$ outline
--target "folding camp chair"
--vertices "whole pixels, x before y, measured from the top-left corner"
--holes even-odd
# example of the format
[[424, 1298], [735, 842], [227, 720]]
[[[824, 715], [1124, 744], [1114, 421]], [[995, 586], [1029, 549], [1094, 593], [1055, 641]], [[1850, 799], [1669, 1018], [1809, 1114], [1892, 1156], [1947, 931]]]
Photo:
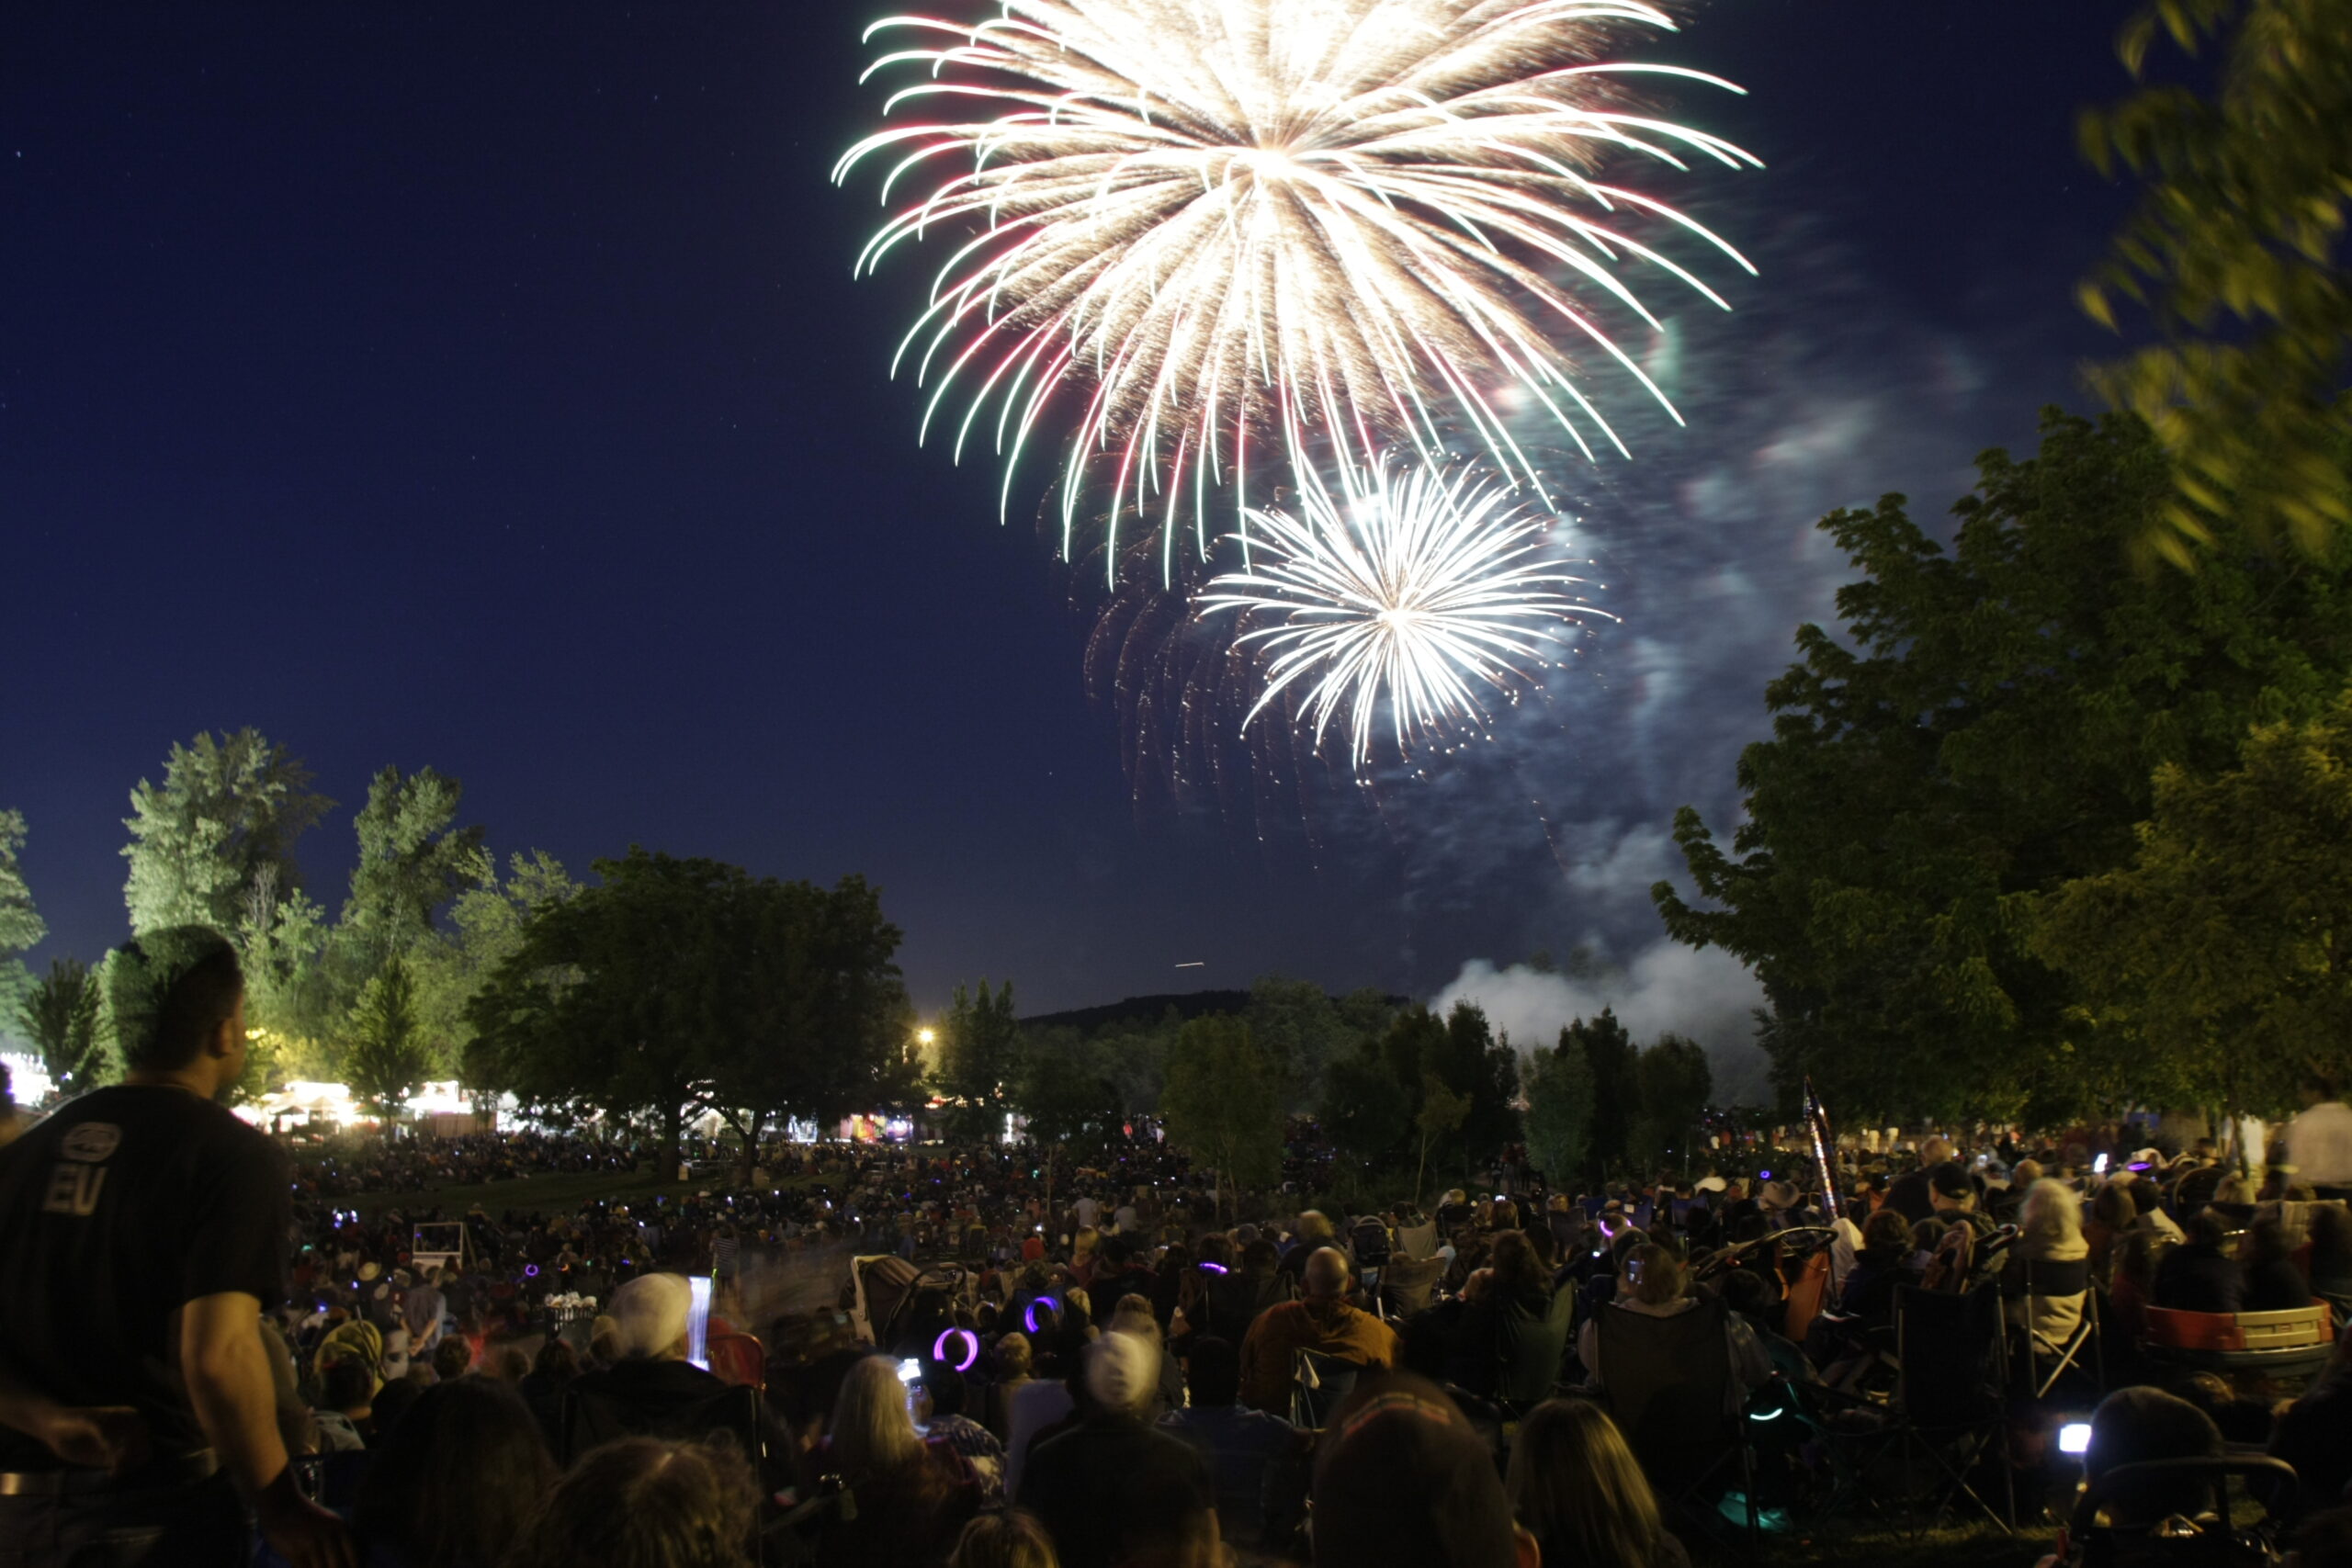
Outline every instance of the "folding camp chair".
[[1397, 1227], [1396, 1251], [1415, 1261], [1430, 1259], [1435, 1256], [1439, 1245], [1437, 1225], [1432, 1222], [1412, 1226]]
[[1396, 1254], [1380, 1277], [1379, 1295], [1383, 1316], [1394, 1319], [1408, 1318], [1430, 1307], [1447, 1266], [1443, 1258], [1413, 1259]]
[[1300, 1349], [1294, 1352], [1294, 1380], [1290, 1414], [1291, 1425], [1304, 1431], [1319, 1431], [1328, 1425], [1329, 1416], [1352, 1391], [1363, 1370], [1362, 1365], [1312, 1350]]
[[[2098, 1292], [2093, 1288], [2089, 1260], [2086, 1258], [2068, 1260], [2030, 1259], [2025, 1262], [2026, 1342], [2027, 1368], [2035, 1399], [2046, 1398], [2059, 1378], [2088, 1349], [2094, 1384], [2101, 1393], [2107, 1389]], [[2078, 1296], [2082, 1304], [2076, 1326], [2062, 1344], [2052, 1344], [2030, 1327], [2039, 1319], [2041, 1302]], [[2042, 1370], [2044, 1359], [2050, 1362], [2046, 1374]]]
[[[2016, 1500], [2008, 1438], [2007, 1333], [1998, 1285], [1990, 1283], [1956, 1294], [1903, 1286], [1895, 1293], [1895, 1328], [1898, 1379], [1894, 1401], [1897, 1423], [1894, 1433], [1907, 1469], [1914, 1459], [1928, 1460], [1937, 1497], [1931, 1517], [1939, 1520], [1962, 1495], [2007, 1532], [2015, 1531]], [[1971, 1475], [1981, 1461], [1996, 1452], [2004, 1490], [2004, 1507], [1997, 1510], [1977, 1491]]]
[[1495, 1387], [1496, 1401], [1514, 1411], [1524, 1411], [1550, 1397], [1558, 1384], [1570, 1337], [1576, 1298], [1573, 1290], [1555, 1290], [1545, 1311], [1540, 1315], [1514, 1306], [1500, 1314]]
[[591, 1449], [625, 1437], [645, 1435], [679, 1438], [700, 1438], [723, 1433], [734, 1438], [742, 1455], [757, 1469], [765, 1457], [759, 1389], [746, 1385], [728, 1388], [724, 1393], [656, 1414], [641, 1411], [596, 1393], [568, 1390], [563, 1402], [559, 1458], [566, 1466]]
[[2151, 1359], [2165, 1365], [2229, 1374], [2256, 1373], [2289, 1386], [2307, 1385], [2324, 1367], [2334, 1349], [2334, 1326], [2330, 1306], [2319, 1303], [2308, 1307], [2261, 1313], [2210, 1314], [2154, 1307], [2145, 1308], [2146, 1333], [2141, 1348]]
[[1735, 1389], [1727, 1335], [1728, 1304], [1717, 1297], [1672, 1316], [1656, 1316], [1611, 1304], [1601, 1309], [1594, 1319], [1603, 1400], [1655, 1487], [1673, 1506], [1708, 1533], [1720, 1533], [1723, 1517], [1707, 1496], [1714, 1483], [1736, 1465], [1744, 1506], [1747, 1552], [1753, 1557], [1759, 1540], [1752, 1459]]

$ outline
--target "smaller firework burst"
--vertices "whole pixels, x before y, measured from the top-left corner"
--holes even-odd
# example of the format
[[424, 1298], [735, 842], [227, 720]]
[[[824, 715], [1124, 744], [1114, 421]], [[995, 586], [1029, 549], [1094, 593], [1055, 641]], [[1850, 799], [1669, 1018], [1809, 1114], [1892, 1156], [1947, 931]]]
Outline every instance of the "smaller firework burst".
[[1366, 469], [1340, 461], [1336, 489], [1307, 473], [1296, 513], [1255, 508], [1247, 514], [1248, 533], [1229, 542], [1245, 552], [1245, 568], [1211, 580], [1197, 601], [1202, 617], [1235, 611], [1241, 617], [1237, 645], [1258, 647], [1267, 657], [1262, 690], [1243, 722], [1244, 730], [1294, 687], [1317, 747], [1344, 716], [1355, 768], [1368, 768], [1384, 728], [1402, 755], [1420, 741], [1484, 728], [1487, 694], [1513, 699], [1561, 651], [1582, 619], [1601, 615], [1574, 593], [1588, 581], [1569, 572], [1555, 547], [1549, 516], [1512, 500], [1511, 488], [1465, 465], [1448, 469], [1396, 464], [1384, 456]]

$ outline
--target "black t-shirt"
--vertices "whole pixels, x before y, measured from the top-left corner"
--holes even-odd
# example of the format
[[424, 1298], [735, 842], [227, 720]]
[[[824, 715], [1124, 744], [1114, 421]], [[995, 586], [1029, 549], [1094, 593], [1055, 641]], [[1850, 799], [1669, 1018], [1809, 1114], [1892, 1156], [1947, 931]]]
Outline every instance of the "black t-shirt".
[[[0, 1153], [0, 1361], [17, 1381], [69, 1405], [132, 1405], [144, 1416], [159, 1458], [203, 1449], [205, 1440], [174, 1371], [171, 1314], [188, 1301], [223, 1292], [247, 1292], [267, 1308], [284, 1298], [290, 1192], [286, 1163], [270, 1141], [221, 1107], [178, 1088], [123, 1085], [95, 1090], [62, 1108]], [[0, 1471], [52, 1468], [58, 1461], [27, 1435], [0, 1427]]]

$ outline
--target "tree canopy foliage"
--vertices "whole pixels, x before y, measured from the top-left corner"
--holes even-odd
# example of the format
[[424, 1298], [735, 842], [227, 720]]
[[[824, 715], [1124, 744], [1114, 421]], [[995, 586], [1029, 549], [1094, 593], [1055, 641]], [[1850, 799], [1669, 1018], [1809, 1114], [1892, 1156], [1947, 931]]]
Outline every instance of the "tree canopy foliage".
[[104, 1080], [109, 1063], [100, 1029], [99, 988], [87, 967], [74, 958], [53, 959], [47, 976], [31, 986], [20, 1005], [19, 1016], [23, 1028], [37, 1048], [51, 1082], [62, 1092], [77, 1093]]
[[1237, 1193], [1241, 1188], [1268, 1186], [1279, 1177], [1283, 1146], [1283, 1074], [1281, 1067], [1255, 1040], [1246, 1020], [1219, 1014], [1185, 1022], [1170, 1056], [1160, 1108], [1170, 1143], [1216, 1172], [1221, 1190]]
[[857, 876], [829, 888], [754, 877], [734, 865], [632, 850], [625, 858], [595, 863], [601, 883], [543, 906], [466, 1010], [476, 1035], [467, 1061], [471, 1080], [539, 1103], [651, 1114], [662, 1129], [665, 1160], [674, 1160], [686, 1115], [707, 1107], [737, 1128], [749, 1159], [765, 1125], [790, 1115], [825, 1120], [912, 1096], [920, 1066], [910, 1050], [910, 1016], [894, 958], [902, 935], [882, 917], [877, 895]]
[[2127, 1061], [2115, 1066], [2171, 1103], [2270, 1114], [2294, 1105], [2306, 1081], [2344, 1082], [2352, 1065], [2352, 694], [2315, 718], [2256, 727], [2245, 742], [2238, 766], [2208, 778], [2170, 763], [2156, 771], [2153, 810], [2128, 864], [2068, 884], [2045, 900], [2035, 931], [2037, 951], [2080, 980], [2086, 998], [2075, 1020], [2088, 1037], [2077, 1048], [2092, 1059], [2120, 1027]]
[[2352, 493], [2338, 456], [2352, 430], [2352, 257], [2344, 236], [2352, 203], [2352, 30], [2340, 0], [2160, 0], [2132, 19], [2120, 39], [2125, 65], [2138, 77], [2160, 30], [2190, 54], [2218, 54], [2217, 84], [2209, 96], [2182, 85], [2152, 85], [2123, 104], [2083, 117], [2084, 150], [2104, 174], [2127, 166], [2148, 181], [2142, 206], [2081, 296], [2093, 318], [2115, 327], [2119, 299], [2146, 307], [2164, 340], [2094, 374], [2109, 398], [2150, 422], [2177, 458], [2174, 492], [2151, 513], [2141, 537], [2183, 565], [2230, 532], [2288, 533], [2310, 552], [2332, 554], [2332, 536], [2352, 524]]
[[1705, 908], [1661, 882], [1652, 893], [1674, 937], [1724, 947], [1754, 968], [1773, 1007], [1765, 1042], [1784, 1095], [1810, 1073], [1826, 1100], [1873, 1117], [2018, 1118], [2044, 1125], [2114, 1103], [2077, 1051], [2079, 988], [2030, 946], [2031, 897], [2123, 866], [2134, 852], [2160, 766], [2207, 775], [2233, 765], [2248, 723], [2303, 720], [2332, 705], [2352, 662], [2352, 620], [2340, 550], [2320, 559], [2267, 556], [2224, 522], [2200, 572], [2131, 572], [2120, 563], [2169, 495], [2170, 464], [2143, 423], [2120, 414], [2095, 423], [2050, 412], [2036, 457], [1987, 453], [1948, 551], [1913, 522], [1901, 496], [1822, 520], [1862, 575], [1837, 596], [1840, 629], [1800, 628], [1800, 660], [1766, 689], [1774, 733], [1744, 750], [1737, 769], [1747, 814], [1728, 854], [1693, 809], [1679, 813], [1675, 831]]
[[367, 982], [352, 1010], [347, 1031], [349, 1044], [344, 1070], [356, 1098], [383, 1120], [395, 1119], [424, 1081], [431, 1060], [419, 1033], [414, 981], [404, 960], [396, 953]]
[[993, 996], [984, 977], [974, 993], [958, 985], [942, 1028], [938, 1089], [949, 1103], [944, 1117], [947, 1128], [960, 1138], [1001, 1138], [1008, 1108], [1022, 1089], [1023, 1038], [1014, 1012], [1013, 987], [1009, 980]]
[[142, 778], [131, 792], [130, 841], [122, 852], [130, 864], [125, 893], [133, 933], [172, 925], [199, 922], [228, 932], [238, 929], [253, 891], [267, 878], [287, 892], [300, 886], [292, 853], [293, 843], [334, 804], [311, 789], [313, 774], [283, 747], [248, 728], [218, 739], [206, 731], [186, 745], [173, 744], [160, 786]]
[[14, 1021], [31, 984], [20, 955], [40, 942], [48, 931], [44, 921], [39, 914], [20, 868], [19, 857], [27, 834], [26, 821], [19, 811], [0, 811], [0, 1020]]

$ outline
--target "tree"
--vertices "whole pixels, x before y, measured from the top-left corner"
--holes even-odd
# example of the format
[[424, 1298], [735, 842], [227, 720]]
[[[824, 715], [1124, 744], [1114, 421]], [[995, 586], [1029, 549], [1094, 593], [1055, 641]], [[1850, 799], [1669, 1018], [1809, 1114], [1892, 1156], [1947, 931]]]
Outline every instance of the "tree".
[[1006, 1113], [1020, 1073], [1023, 1043], [1015, 1016], [1012, 983], [1008, 980], [993, 997], [984, 977], [975, 996], [958, 985], [944, 1025], [938, 1088], [949, 1103], [944, 1121], [956, 1137], [994, 1142], [1003, 1138]]
[[1283, 1074], [1285, 1109], [1303, 1111], [1319, 1103], [1326, 1077], [1332, 1064], [1351, 1049], [1359, 1034], [1319, 985], [1265, 975], [1253, 983], [1246, 1016], [1253, 1035]]
[[2084, 149], [2104, 175], [2124, 166], [2147, 176], [2146, 196], [2107, 263], [2081, 291], [2086, 311], [2112, 329], [2119, 298], [2147, 307], [2165, 340], [2095, 374], [2102, 391], [2153, 423], [2178, 461], [2173, 496], [2150, 517], [2145, 541], [2180, 564], [2193, 563], [2222, 526], [2251, 525], [2258, 536], [2284, 530], [2314, 554], [2332, 554], [2330, 536], [2352, 523], [2341, 455], [2352, 429], [2352, 400], [2344, 396], [2352, 360], [2352, 293], [2343, 237], [2352, 198], [2352, 34], [2340, 0], [2162, 0], [2127, 26], [2120, 45], [2126, 66], [2138, 77], [2160, 24], [2188, 53], [2220, 45], [2216, 91], [2208, 98], [2183, 85], [2151, 86], [2118, 107], [2084, 116]]
[[2342, 1081], [2352, 1064], [2352, 692], [2319, 718], [2256, 727], [2245, 741], [2238, 767], [2204, 778], [2175, 764], [2157, 770], [2151, 818], [2139, 827], [2137, 850], [2127, 865], [2065, 884], [2039, 901], [2036, 950], [2080, 982], [2086, 1004], [2073, 1020], [2092, 1036], [2123, 1027], [2137, 1070], [2182, 1102], [2226, 1112], [2273, 1114], [2292, 1106], [2305, 1080]]
[[1519, 1058], [1507, 1039], [1495, 1038], [1483, 1010], [1469, 1002], [1458, 1002], [1446, 1017], [1442, 1047], [1423, 1063], [1425, 1070], [1434, 1069], [1448, 1088], [1468, 1102], [1454, 1146], [1464, 1174], [1480, 1156], [1496, 1156], [1521, 1136], [1521, 1121], [1514, 1105], [1519, 1090]]
[[1377, 1038], [1365, 1038], [1353, 1055], [1334, 1061], [1329, 1068], [1320, 1116], [1323, 1132], [1337, 1152], [1354, 1160], [1359, 1174], [1369, 1174], [1396, 1163], [1412, 1123], [1415, 1094], [1393, 1071]]
[[1220, 1187], [1238, 1204], [1242, 1188], [1269, 1186], [1279, 1178], [1283, 1153], [1282, 1083], [1279, 1069], [1252, 1038], [1245, 1020], [1214, 1014], [1185, 1023], [1170, 1057], [1160, 1107], [1169, 1141], [1216, 1172]]
[[16, 1020], [31, 983], [19, 955], [40, 942], [47, 932], [45, 922], [39, 914], [20, 869], [19, 855], [28, 832], [22, 813], [0, 810], [0, 1021]]
[[160, 786], [142, 778], [131, 793], [132, 816], [124, 820], [132, 839], [122, 852], [130, 863], [125, 896], [134, 933], [177, 924], [202, 923], [228, 932], [238, 929], [248, 896], [266, 868], [275, 868], [280, 889], [289, 892], [300, 886], [292, 853], [294, 843], [333, 803], [311, 790], [312, 774], [299, 760], [250, 728], [218, 739], [206, 731], [188, 745], [173, 745]]
[[349, 1042], [344, 1067], [354, 1093], [389, 1128], [424, 1079], [430, 1060], [418, 1031], [413, 982], [404, 960], [395, 953], [367, 984], [353, 1009], [347, 1027]]
[[1593, 1071], [1578, 1032], [1564, 1026], [1555, 1048], [1534, 1052], [1524, 1072], [1527, 1140], [1532, 1159], [1556, 1189], [1564, 1189], [1585, 1170], [1595, 1115]]
[[2168, 494], [2169, 466], [2145, 425], [2124, 415], [2092, 423], [2051, 412], [2035, 458], [1986, 453], [1949, 554], [1911, 522], [1901, 496], [1822, 522], [1863, 575], [1838, 594], [1841, 630], [1799, 629], [1800, 661], [1767, 687], [1773, 737], [1747, 748], [1738, 765], [1747, 817], [1726, 854], [1694, 810], [1678, 814], [1675, 832], [1703, 904], [1686, 903], [1668, 883], [1652, 890], [1671, 935], [1695, 945], [1720, 944], [1754, 968], [1773, 1008], [1768, 1043], [1784, 1097], [1809, 1074], [1827, 1104], [1862, 1117], [2058, 1121], [2109, 1111], [2072, 1047], [2075, 987], [2030, 949], [2017, 898], [2115, 868], [2130, 858], [2159, 764], [2206, 772], [2230, 764], [2249, 720], [2274, 722], [2319, 712], [2345, 684], [2352, 612], [2340, 564], [2266, 556], [2225, 531], [2199, 573], [2131, 573], [2117, 563]]
[[1023, 1121], [1025, 1138], [1039, 1159], [1046, 1211], [1051, 1214], [1058, 1161], [1065, 1156], [1087, 1156], [1107, 1149], [1118, 1137], [1126, 1112], [1114, 1074], [1113, 1049], [1101, 1041], [1091, 1041], [1076, 1029], [1061, 1027], [1025, 1033], [1012, 1100]]
[[760, 878], [739, 890], [733, 903], [734, 966], [725, 1007], [732, 1013], [732, 1026], [713, 1035], [709, 1073], [697, 1096], [732, 1126], [741, 1142], [742, 1179], [747, 1184], [764, 1126], [798, 1115], [822, 1123], [858, 1110], [910, 1109], [921, 1099], [921, 1064], [913, 1042], [912, 1015], [894, 957], [903, 934], [882, 915], [878, 895], [862, 877], [847, 876], [831, 887]]
[[1412, 1121], [1417, 1138], [1414, 1201], [1417, 1208], [1420, 1203], [1431, 1152], [1458, 1133], [1471, 1114], [1472, 1102], [1468, 1095], [1454, 1093], [1435, 1070], [1423, 1071], [1420, 1105]]
[[465, 1012], [477, 1038], [468, 1055], [469, 1072], [483, 1088], [510, 1089], [537, 1102], [653, 1115], [661, 1128], [664, 1168], [675, 1162], [687, 1115], [704, 1107], [718, 1111], [741, 1136], [747, 1170], [768, 1121], [793, 1112], [823, 1119], [911, 1092], [915, 1064], [909, 1051], [910, 1016], [894, 958], [902, 933], [882, 918], [877, 895], [860, 878], [849, 876], [830, 889], [756, 878], [732, 865], [632, 850], [626, 858], [595, 863], [602, 884], [537, 908], [516, 950], [500, 963]]
[[66, 957], [51, 961], [48, 976], [33, 985], [21, 1005], [20, 1017], [27, 1033], [39, 1050], [46, 1072], [60, 1093], [76, 1093], [102, 1081], [108, 1063], [99, 1031], [99, 992], [89, 969], [75, 959]]
[[1694, 1131], [1713, 1092], [1712, 1071], [1703, 1049], [1691, 1041], [1668, 1032], [1640, 1053], [1635, 1076], [1639, 1090], [1640, 1114], [1634, 1124], [1632, 1156], [1642, 1169], [1656, 1170], [1679, 1151], [1687, 1157]]
[[386, 766], [372, 779], [367, 802], [354, 820], [359, 852], [336, 934], [368, 968], [433, 937], [436, 915], [463, 892], [494, 884], [497, 865], [483, 846], [482, 829], [453, 827], [462, 798], [462, 784], [427, 767], [405, 777], [397, 767]]
[[272, 1049], [249, 1053], [248, 1073], [257, 1094], [276, 1086], [267, 1078], [296, 1057], [323, 1062], [328, 1049], [320, 1043], [332, 1038], [348, 1013], [326, 968], [326, 957], [333, 932], [323, 908], [299, 889], [280, 889], [280, 866], [270, 862], [258, 867], [244, 895], [237, 925], [232, 930], [246, 977], [248, 1026], [254, 1039], [270, 1041]]
[[543, 851], [511, 855], [504, 880], [490, 876], [458, 893], [449, 908], [446, 931], [438, 930], [411, 949], [408, 957], [416, 984], [420, 1032], [432, 1055], [435, 1077], [458, 1075], [474, 1035], [466, 1015], [467, 1006], [502, 963], [521, 949], [526, 927], [537, 910], [568, 898], [579, 889], [560, 862]]
[[1574, 1019], [1563, 1032], [1563, 1051], [1571, 1045], [1583, 1059], [1592, 1095], [1591, 1130], [1588, 1145], [1588, 1178], [1598, 1187], [1612, 1170], [1625, 1165], [1632, 1152], [1632, 1131], [1641, 1107], [1637, 1071], [1639, 1049], [1610, 1007], [1593, 1020]]

